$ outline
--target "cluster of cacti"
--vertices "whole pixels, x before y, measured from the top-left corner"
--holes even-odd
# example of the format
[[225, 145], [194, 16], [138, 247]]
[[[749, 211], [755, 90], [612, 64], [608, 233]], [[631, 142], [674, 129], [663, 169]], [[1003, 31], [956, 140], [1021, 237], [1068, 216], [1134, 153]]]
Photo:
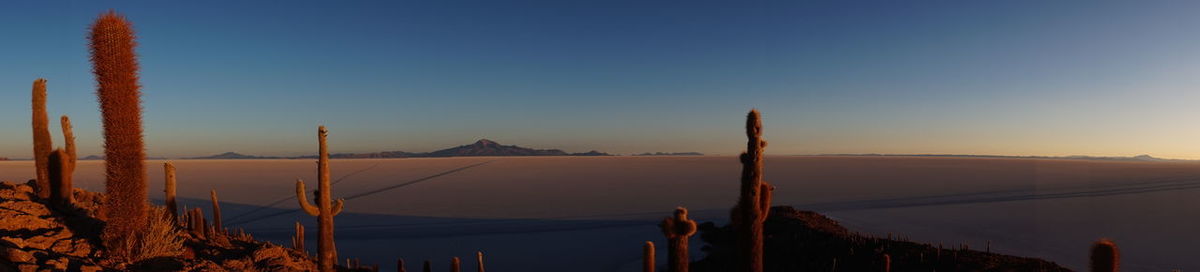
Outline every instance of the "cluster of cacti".
[[1090, 255], [1090, 268], [1092, 272], [1114, 272], [1119, 271], [1119, 260], [1120, 258], [1119, 251], [1115, 243], [1107, 239], [1102, 239], [1092, 244]]
[[643, 264], [643, 272], [654, 272], [656, 267], [655, 260], [655, 247], [652, 241], [645, 241], [643, 248], [643, 258], [642, 256]]
[[687, 209], [683, 207], [678, 207], [675, 211], [674, 216], [665, 218], [659, 225], [668, 241], [668, 271], [673, 272], [688, 272], [690, 260], [688, 252], [688, 241], [691, 236], [695, 234], [697, 229], [696, 221], [688, 219], [687, 214]]
[[46, 79], [38, 79], [33, 82], [32, 95], [32, 120], [35, 169], [36, 173], [35, 188], [37, 196], [42, 199], [48, 199], [52, 205], [62, 208], [70, 207], [73, 200], [73, 174], [76, 162], [74, 138], [69, 118], [65, 115], [60, 118], [65, 145], [65, 149], [54, 149], [49, 129], [46, 105]]
[[[146, 174], [143, 163], [145, 157], [142, 136], [140, 97], [138, 78], [138, 65], [134, 49], [136, 45], [134, 32], [130, 23], [122, 16], [110, 11], [100, 16], [91, 27], [89, 42], [93, 71], [98, 84], [97, 93], [103, 121], [103, 126], [107, 201], [104, 211], [106, 222], [103, 235], [104, 244], [108, 248], [124, 248], [125, 244], [134, 242], [137, 238], [137, 231], [146, 225], [147, 193]], [[110, 256], [120, 258], [121, 251], [108, 250]]]
[[299, 222], [295, 222], [295, 233], [292, 239], [293, 249], [298, 251], [307, 253], [304, 244], [304, 226]]
[[763, 272], [763, 225], [769, 212], [773, 186], [763, 181], [763, 151], [767, 144], [762, 138], [762, 131], [761, 116], [757, 110], [751, 110], [748, 115], [746, 123], [747, 149], [740, 157], [742, 168], [740, 194], [737, 205], [731, 213], [732, 224], [736, 238], [738, 271], [747, 272]]
[[323, 272], [328, 272], [332, 271], [337, 258], [333, 237], [333, 217], [342, 211], [344, 202], [341, 198], [332, 202], [331, 197], [330, 173], [329, 168], [329, 156], [326, 141], [327, 131], [324, 126], [319, 126], [318, 131], [319, 152], [318, 167], [318, 178], [319, 182], [318, 189], [314, 193], [316, 197], [316, 205], [311, 204], [307, 201], [305, 185], [301, 179], [296, 181], [296, 195], [301, 208], [309, 215], [318, 217], [318, 268]]

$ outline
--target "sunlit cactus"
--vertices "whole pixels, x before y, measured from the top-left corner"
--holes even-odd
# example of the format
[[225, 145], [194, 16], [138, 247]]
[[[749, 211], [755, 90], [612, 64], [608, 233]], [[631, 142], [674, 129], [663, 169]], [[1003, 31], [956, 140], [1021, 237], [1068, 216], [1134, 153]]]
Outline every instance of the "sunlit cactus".
[[47, 93], [46, 92], [46, 80], [39, 78], [33, 82], [32, 95], [32, 118], [34, 158], [36, 173], [36, 186], [35, 190], [39, 198], [46, 199], [50, 197], [51, 193], [51, 189], [48, 166], [49, 162], [49, 156], [53, 148], [51, 134], [49, 130], [46, 106]]
[[60, 167], [48, 170], [58, 173], [51, 173], [51, 202], [61, 207], [70, 207], [74, 201], [73, 196], [73, 176], [77, 161], [75, 140], [71, 123], [68, 116], [62, 115], [60, 120], [64, 141], [64, 148], [58, 158], [51, 158], [51, 160], [60, 160]]
[[1119, 267], [1120, 257], [1118, 247], [1113, 241], [1106, 239], [1102, 239], [1092, 244], [1090, 258], [1091, 263], [1090, 267], [1092, 272], [1114, 272], [1119, 271]]
[[178, 209], [176, 197], [176, 175], [175, 171], [176, 169], [172, 162], [164, 162], [165, 187], [164, 187], [166, 208], [171, 216], [178, 221]]
[[884, 272], [890, 272], [891, 270], [891, 256], [888, 254], [883, 254], [882, 257], [882, 266], [881, 270]]
[[483, 253], [481, 251], [477, 251], [476, 254], [477, 268], [477, 272], [485, 272], [484, 259]]
[[697, 225], [695, 221], [688, 219], [687, 214], [687, 209], [683, 207], [677, 207], [674, 213], [674, 216], [665, 218], [659, 225], [668, 241], [668, 271], [673, 272], [684, 272], [689, 271], [688, 239], [697, 232]]
[[741, 177], [741, 186], [739, 200], [731, 215], [737, 249], [737, 271], [744, 272], [763, 272], [763, 225], [769, 212], [773, 186], [763, 181], [763, 151], [768, 143], [761, 139], [762, 127], [760, 113], [756, 110], [751, 110], [748, 115], [746, 124], [747, 150], [741, 154], [740, 159], [743, 165]]
[[318, 169], [318, 176], [319, 184], [316, 193], [316, 205], [311, 204], [307, 201], [305, 186], [302, 180], [296, 180], [296, 194], [301, 208], [309, 215], [318, 217], [318, 262], [319, 270], [323, 272], [332, 272], [336, 261], [336, 251], [333, 238], [333, 217], [342, 211], [344, 202], [341, 198], [331, 202], [331, 192], [329, 162], [329, 156], [326, 141], [327, 131], [324, 126], [319, 126], [318, 131], [319, 150]]
[[298, 220], [295, 224], [295, 233], [292, 238], [293, 248], [298, 251], [307, 253], [306, 252], [304, 241], [304, 227]]
[[217, 195], [217, 194], [214, 188], [213, 190], [210, 190], [210, 196], [212, 207], [212, 216], [213, 220], [212, 227], [215, 231], [214, 234], [223, 232], [223, 227], [221, 217], [221, 212]]
[[652, 241], [645, 241], [643, 248], [643, 258], [642, 256], [643, 264], [643, 272], [654, 272], [656, 267], [655, 260], [655, 247]]
[[460, 258], [456, 257], [452, 257], [450, 267], [450, 272], [461, 272], [461, 262]]
[[[146, 173], [142, 163], [145, 157], [142, 133], [140, 94], [138, 80], [138, 65], [134, 49], [136, 45], [134, 32], [130, 23], [122, 16], [110, 11], [97, 18], [90, 30], [89, 43], [94, 74], [98, 84], [98, 96], [103, 122], [107, 203], [104, 208], [106, 221], [103, 238], [106, 248], [112, 249], [125, 248], [125, 244], [134, 242], [137, 238], [137, 231], [146, 226], [147, 193]], [[109, 249], [110, 256], [117, 257], [128, 253]]]

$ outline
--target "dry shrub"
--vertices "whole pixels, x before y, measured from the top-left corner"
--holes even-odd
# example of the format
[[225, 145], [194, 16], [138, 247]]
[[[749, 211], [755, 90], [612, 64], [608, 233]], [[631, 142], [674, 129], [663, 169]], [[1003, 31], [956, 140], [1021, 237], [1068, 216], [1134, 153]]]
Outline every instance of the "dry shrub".
[[153, 206], [149, 210], [149, 214], [148, 223], [145, 230], [141, 234], [137, 248], [130, 248], [130, 256], [133, 256], [132, 262], [159, 257], [174, 257], [179, 256], [184, 253], [184, 249], [183, 245], [184, 239], [171, 216], [163, 207]]

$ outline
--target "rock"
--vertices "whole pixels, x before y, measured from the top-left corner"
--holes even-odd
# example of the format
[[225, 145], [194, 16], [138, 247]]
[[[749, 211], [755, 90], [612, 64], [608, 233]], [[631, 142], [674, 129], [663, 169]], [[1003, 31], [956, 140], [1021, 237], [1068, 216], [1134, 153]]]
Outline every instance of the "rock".
[[39, 267], [38, 265], [34, 264], [20, 264], [17, 266], [18, 270], [18, 271], [25, 272], [37, 272]]
[[44, 263], [45, 268], [51, 268], [57, 271], [66, 271], [68, 268], [69, 260], [65, 257], [59, 257], [61, 258], [48, 260]]
[[79, 267], [79, 271], [82, 272], [99, 272], [104, 270], [100, 267], [95, 265], [83, 265]]
[[36, 260], [33, 255], [33, 254], [23, 250], [15, 248], [4, 248], [1, 252], [3, 259], [13, 263], [34, 263]]

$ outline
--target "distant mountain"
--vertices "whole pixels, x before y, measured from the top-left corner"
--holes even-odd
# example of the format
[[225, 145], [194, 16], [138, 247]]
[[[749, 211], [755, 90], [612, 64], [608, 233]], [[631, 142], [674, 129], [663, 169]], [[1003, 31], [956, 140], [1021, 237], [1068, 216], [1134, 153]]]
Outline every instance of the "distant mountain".
[[1123, 161], [1163, 162], [1193, 162], [1197, 160], [1155, 158], [1149, 155], [1139, 155], [1130, 157], [1116, 156], [1085, 156], [1081, 155], [1063, 156], [1021, 156], [999, 155], [977, 155], [955, 154], [877, 154], [872, 153], [868, 154], [819, 154], [815, 156], [866, 156], [889, 157], [957, 157], [980, 158], [1002, 158], [1025, 159], [1058, 159], [1081, 160]]
[[220, 154], [208, 156], [196, 157], [182, 158], [185, 159], [276, 159], [280, 157], [264, 157], [260, 156], [246, 155], [234, 152], [226, 152]]
[[662, 152], [657, 152], [653, 153], [645, 152], [647, 153], [643, 153], [634, 155], [635, 156], [700, 156], [704, 155], [704, 154], [697, 152], [674, 152], [670, 153]]
[[95, 155], [91, 155], [78, 159], [81, 160], [103, 160], [104, 158], [103, 156]]
[[[431, 157], [459, 157], [482, 156], [610, 156], [610, 154], [594, 150], [582, 153], [570, 153], [557, 149], [535, 149], [522, 147], [514, 145], [503, 145], [487, 139], [481, 139], [472, 144], [443, 149], [431, 152], [418, 153], [399, 151], [392, 151], [369, 153], [339, 153], [330, 155], [331, 158], [408, 158]], [[315, 155], [292, 157], [293, 158], [316, 158]]]

